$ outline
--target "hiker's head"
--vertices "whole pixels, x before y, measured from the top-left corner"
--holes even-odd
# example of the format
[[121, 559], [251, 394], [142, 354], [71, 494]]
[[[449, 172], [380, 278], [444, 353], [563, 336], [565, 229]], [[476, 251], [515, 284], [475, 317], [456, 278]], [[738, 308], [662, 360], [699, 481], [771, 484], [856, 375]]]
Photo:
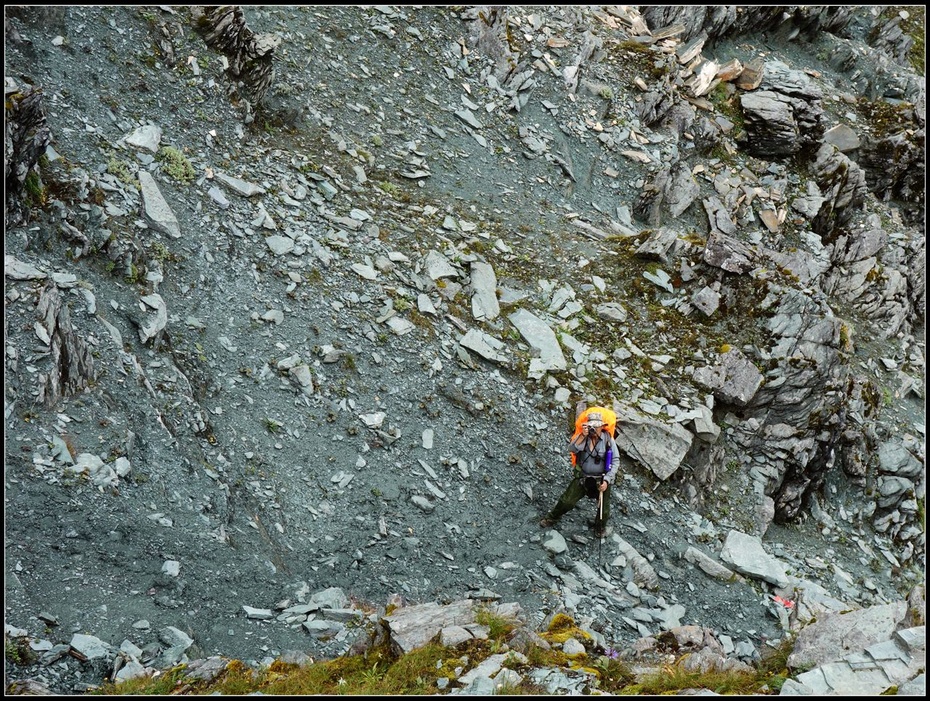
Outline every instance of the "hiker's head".
[[603, 420], [602, 414], [598, 412], [590, 412], [587, 417], [586, 424], [590, 429], [597, 430], [601, 429], [605, 424]]

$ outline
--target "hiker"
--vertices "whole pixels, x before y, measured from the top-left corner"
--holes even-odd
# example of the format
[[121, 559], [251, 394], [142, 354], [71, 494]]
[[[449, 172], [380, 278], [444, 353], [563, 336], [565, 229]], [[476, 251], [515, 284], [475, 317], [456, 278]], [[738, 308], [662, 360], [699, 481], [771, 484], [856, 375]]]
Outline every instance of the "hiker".
[[[584, 496], [595, 499], [602, 493], [602, 509], [599, 509], [593, 525], [596, 538], [604, 538], [607, 533], [607, 524], [610, 512], [610, 488], [617, 475], [619, 466], [619, 452], [614, 438], [609, 431], [604, 431], [605, 424], [602, 413], [591, 411], [577, 433], [570, 439], [569, 448], [573, 456], [573, 478], [555, 506], [540, 522], [540, 527], [551, 527], [567, 512], [576, 506], [577, 502]], [[606, 464], [609, 455], [611, 464]]]

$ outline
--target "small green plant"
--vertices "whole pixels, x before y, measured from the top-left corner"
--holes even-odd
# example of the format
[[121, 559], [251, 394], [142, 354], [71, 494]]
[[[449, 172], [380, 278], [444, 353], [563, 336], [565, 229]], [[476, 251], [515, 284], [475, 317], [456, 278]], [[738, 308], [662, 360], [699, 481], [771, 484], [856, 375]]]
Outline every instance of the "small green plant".
[[5, 659], [12, 664], [23, 666], [34, 664], [37, 659], [36, 655], [29, 646], [26, 638], [7, 638], [5, 641]]
[[478, 624], [489, 627], [489, 639], [494, 640], [504, 640], [516, 627], [516, 622], [511, 619], [502, 616], [494, 612], [487, 608], [481, 608], [476, 611], [475, 619]]
[[925, 7], [916, 5], [906, 7], [909, 17], [901, 22], [901, 29], [912, 38], [913, 44], [909, 53], [909, 59], [916, 70], [921, 76], [925, 75]]
[[635, 676], [628, 666], [619, 659], [619, 653], [612, 649], [608, 649], [594, 662], [594, 667], [597, 671], [600, 679], [600, 689], [614, 693], [619, 691], [634, 680]]
[[151, 242], [151, 257], [154, 259], [162, 262], [172, 260], [177, 260], [177, 256], [170, 251], [164, 243], [157, 241]]
[[376, 184], [380, 189], [389, 195], [396, 198], [400, 191], [400, 187], [396, 184], [389, 181], [380, 181], [376, 183]]
[[264, 418], [262, 421], [263, 425], [269, 433], [274, 434], [278, 434], [282, 429], [282, 425], [273, 419], [268, 418]]
[[27, 205], [31, 207], [39, 207], [44, 205], [47, 201], [47, 191], [44, 185], [37, 169], [29, 170], [24, 182], [24, 186]]
[[882, 390], [883, 406], [887, 408], [891, 406], [893, 402], [894, 397], [892, 392], [888, 387], [883, 387]]
[[610, 101], [613, 97], [613, 91], [610, 87], [606, 86], [601, 86], [598, 91], [598, 94], [602, 99]]
[[635, 53], [646, 54], [652, 53], [651, 47], [647, 44], [630, 39], [622, 41], [618, 44], [618, 47], [623, 50]]
[[342, 362], [343, 366], [346, 370], [353, 371], [357, 371], [357, 362], [354, 354], [350, 353], [346, 353], [342, 358]]
[[776, 647], [763, 656], [756, 670], [756, 684], [760, 687], [766, 687], [778, 693], [789, 676], [789, 671], [787, 667], [787, 660], [794, 648], [797, 633], [791, 633]]
[[853, 350], [853, 346], [851, 338], [851, 332], [849, 327], [845, 322], [840, 324], [839, 335], [839, 340], [840, 350], [846, 352], [850, 352]]
[[126, 282], [130, 284], [137, 284], [141, 282], [142, 278], [142, 274], [139, 268], [134, 263], [130, 263], [127, 271], [125, 277]]
[[660, 672], [646, 676], [636, 686], [638, 695], [658, 695], [667, 694], [685, 689], [707, 689], [719, 694], [748, 694], [757, 690], [758, 686], [756, 675], [748, 672], [721, 672], [717, 671], [699, 672], [691, 672], [677, 666], [667, 667]]
[[108, 161], [107, 166], [107, 171], [121, 182], [132, 187], [136, 187], [137, 183], [126, 163], [112, 156]]
[[166, 174], [182, 183], [190, 183], [196, 176], [196, 172], [193, 166], [184, 154], [180, 151], [170, 146], [165, 146], [158, 151], [157, 158], [163, 163], [163, 170]]

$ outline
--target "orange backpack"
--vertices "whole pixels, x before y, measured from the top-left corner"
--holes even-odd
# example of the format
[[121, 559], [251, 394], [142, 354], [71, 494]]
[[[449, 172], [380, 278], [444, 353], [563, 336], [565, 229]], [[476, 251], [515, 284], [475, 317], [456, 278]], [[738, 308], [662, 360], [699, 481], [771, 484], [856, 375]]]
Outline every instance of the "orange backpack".
[[[613, 410], [603, 407], [595, 407], [588, 408], [579, 414], [575, 423], [575, 431], [571, 439], [573, 441], [582, 434], [582, 425], [588, 421], [588, 416], [590, 412], [600, 413], [605, 424], [605, 429], [609, 432], [612, 437], [616, 438], [616, 429], [617, 415]], [[573, 468], [576, 463], [576, 454], [572, 453], [570, 456]]]

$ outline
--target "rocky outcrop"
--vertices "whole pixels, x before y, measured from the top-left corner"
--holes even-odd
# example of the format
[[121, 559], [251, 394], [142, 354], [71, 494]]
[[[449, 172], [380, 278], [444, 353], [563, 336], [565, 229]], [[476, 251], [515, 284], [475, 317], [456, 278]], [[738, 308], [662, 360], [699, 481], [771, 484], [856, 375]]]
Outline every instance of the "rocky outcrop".
[[840, 357], [840, 339], [841, 323], [824, 305], [796, 290], [771, 291], [774, 312], [766, 324], [773, 340], [765, 352], [766, 365], [765, 382], [748, 405], [754, 417], [741, 424], [735, 436], [756, 464], [749, 472], [764, 485], [765, 492], [774, 498], [776, 521], [792, 520], [800, 511], [806, 497], [821, 485], [826, 472], [833, 463], [838, 436], [845, 426], [846, 416], [845, 378], [847, 371]]
[[[469, 649], [452, 675], [434, 680], [440, 690], [450, 694], [481, 694], [507, 682], [516, 687], [525, 679], [544, 686], [549, 694], [589, 694], [601, 692], [604, 683], [591, 667], [597, 660], [622, 659], [639, 679], [673, 665], [692, 673], [753, 673], [762, 658], [757, 649], [711, 628], [697, 625], [671, 625], [653, 634], [646, 633], [618, 650], [607, 647], [592, 621], [574, 620], [562, 613], [549, 617], [549, 625], [538, 631], [528, 623], [519, 604], [462, 599], [443, 605], [433, 603], [410, 605], [395, 597], [389, 614], [383, 610], [367, 616], [354, 608], [337, 609], [314, 608], [325, 616], [314, 621], [337, 626], [331, 632], [344, 628], [337, 621], [341, 615], [356, 624], [354, 655], [365, 655], [374, 645], [389, 644], [400, 658], [434, 642], [452, 651]], [[801, 673], [783, 683], [781, 695], [846, 695], [865, 692], [878, 694], [895, 685], [922, 684], [925, 661], [924, 626], [906, 627], [904, 601], [897, 602], [850, 611], [822, 613], [816, 621], [801, 627], [787, 665]], [[197, 657], [193, 638], [171, 625], [158, 631], [159, 643], [140, 648], [127, 639], [117, 648], [92, 635], [74, 634], [67, 645], [52, 646], [7, 623], [5, 633], [9, 647], [30, 646], [41, 651], [40, 668], [55, 668], [55, 676], [70, 677], [89, 690], [104, 679], [118, 681], [149, 678], [171, 670], [179, 672], [177, 685], [188, 690], [211, 684], [244, 663], [221, 656]], [[7, 693], [18, 695], [45, 695], [53, 693], [44, 682], [17, 674], [7, 681]], [[495, 641], [500, 652], [478, 655], [478, 644], [489, 639], [490, 627], [476, 621], [482, 615], [511, 627], [504, 641]], [[300, 651], [286, 651], [277, 658], [276, 677], [287, 675], [287, 666], [313, 664], [313, 660]], [[529, 660], [534, 648], [562, 653], [568, 662], [562, 666], [534, 666]], [[573, 660], [590, 661], [586, 671], [581, 671]], [[272, 662], [251, 665], [254, 670], [267, 669]], [[780, 599], [794, 607], [797, 601]], [[507, 666], [521, 669], [519, 675]]]
[[926, 664], [925, 627], [903, 627], [904, 601], [890, 604], [845, 612], [828, 613], [801, 629], [787, 663], [790, 669], [810, 670], [799, 673], [796, 680], [787, 680], [781, 691], [782, 695], [820, 695], [879, 694], [918, 677]]
[[803, 149], [817, 145], [824, 135], [823, 110], [821, 106], [822, 92], [804, 72], [789, 69], [787, 65], [779, 61], [766, 61], [763, 70], [764, 77], [759, 90], [741, 94], [739, 100], [746, 123], [745, 149], [754, 154], [763, 157], [783, 157], [797, 153]]
[[907, 10], [896, 12], [883, 12], [877, 17], [868, 35], [870, 46], [889, 55], [899, 64], [906, 65], [909, 61], [909, 54], [914, 44], [914, 39], [901, 26], [907, 15]]
[[703, 32], [711, 40], [727, 36], [736, 36], [763, 28], [790, 41], [802, 33], [809, 36], [821, 31], [838, 32], [846, 25], [852, 14], [850, 7], [774, 6], [770, 7], [702, 6], [644, 6], [642, 10], [644, 19], [648, 22], [650, 27], [660, 28], [680, 23], [684, 28], [682, 34], [685, 41]]
[[824, 237], [828, 237], [839, 227], [846, 225], [862, 204], [867, 190], [864, 175], [861, 169], [831, 144], [823, 143], [817, 151], [811, 170], [821, 193], [825, 199], [811, 224], [814, 231]]
[[[44, 155], [51, 141], [51, 133], [46, 121], [43, 90], [31, 86], [20, 90], [8, 81], [5, 85], [5, 140], [4, 157], [5, 195], [5, 222], [7, 226], [23, 222], [29, 207], [41, 204], [43, 185], [38, 164], [39, 158]], [[28, 203], [22, 200], [28, 196]]]
[[864, 171], [868, 187], [879, 198], [885, 201], [893, 199], [920, 205], [925, 201], [924, 179], [926, 166], [925, 161], [926, 148], [925, 141], [925, 129], [914, 124], [914, 128], [881, 137], [866, 137], [861, 147], [857, 161]]
[[914, 269], [911, 251], [924, 249], [921, 241], [908, 241], [901, 236], [890, 237], [874, 215], [868, 218], [863, 226], [846, 230], [837, 236], [830, 248], [833, 267], [824, 278], [822, 285], [825, 292], [852, 304], [876, 323], [876, 327], [883, 338], [889, 338], [900, 333], [908, 334], [922, 322], [923, 314], [913, 292], [921, 288], [923, 277]]
[[226, 57], [228, 61], [226, 72], [233, 84], [234, 91], [256, 107], [262, 103], [274, 80], [274, 51], [280, 43], [280, 37], [273, 34], [256, 34], [247, 26], [241, 6], [193, 6], [191, 12], [195, 28], [203, 37], [206, 44]]
[[[72, 325], [67, 304], [62, 300], [55, 282], [50, 279], [41, 292], [36, 310], [39, 319], [36, 323], [36, 334], [49, 347], [51, 366], [48, 371], [40, 376], [40, 394], [38, 400], [50, 408], [56, 407], [63, 397], [72, 395], [86, 388], [96, 377], [91, 349]], [[61, 280], [67, 286], [69, 281]]]

